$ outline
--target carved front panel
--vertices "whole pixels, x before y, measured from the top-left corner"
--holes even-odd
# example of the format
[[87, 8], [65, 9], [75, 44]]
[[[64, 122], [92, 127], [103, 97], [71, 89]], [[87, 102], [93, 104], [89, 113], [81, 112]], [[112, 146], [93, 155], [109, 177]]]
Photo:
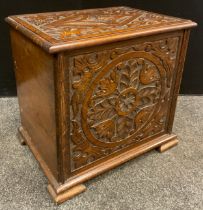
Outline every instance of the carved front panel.
[[70, 95], [71, 101], [70, 112], [71, 146], [70, 144], [72, 167], [72, 171], [82, 167], [139, 142], [144, 141], [149, 137], [165, 132], [172, 79], [172, 74], [175, 67], [175, 62], [177, 55], [179, 37], [170, 37], [162, 40], [147, 42], [130, 46], [111, 49], [74, 56], [69, 58], [69, 68], [71, 85], [70, 90]]

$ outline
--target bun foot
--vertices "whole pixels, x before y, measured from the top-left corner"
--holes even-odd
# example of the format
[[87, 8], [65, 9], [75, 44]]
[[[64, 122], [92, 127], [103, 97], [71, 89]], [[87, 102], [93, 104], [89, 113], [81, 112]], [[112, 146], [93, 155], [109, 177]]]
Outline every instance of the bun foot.
[[49, 184], [47, 188], [52, 198], [56, 204], [60, 204], [73, 197], [85, 191], [86, 189], [85, 185], [81, 184], [80, 184], [69, 189], [61, 193], [57, 194], [51, 185]]
[[177, 141], [179, 140], [175, 138], [175, 139], [169, 141], [163, 144], [157, 148], [157, 152], [158, 151], [161, 153], [177, 145], [179, 141]]
[[18, 129], [18, 138], [21, 145], [27, 145], [26, 141], [23, 135], [22, 136], [23, 129], [24, 128], [20, 127]]

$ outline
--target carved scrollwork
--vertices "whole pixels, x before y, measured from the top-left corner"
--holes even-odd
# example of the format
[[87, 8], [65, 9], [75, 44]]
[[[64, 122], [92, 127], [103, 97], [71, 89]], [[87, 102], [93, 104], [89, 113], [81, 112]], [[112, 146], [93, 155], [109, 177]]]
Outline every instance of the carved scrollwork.
[[113, 7], [111, 8], [96, 9], [92, 10], [68, 11], [49, 13], [31, 14], [14, 17], [15, 21], [26, 27], [34, 33], [53, 44], [65, 42], [75, 42], [83, 40], [87, 40], [97, 38], [107, 37], [124, 33], [139, 32], [156, 28], [157, 27], [163, 27], [180, 24], [185, 22], [184, 20], [177, 18], [162, 15], [140, 10], [126, 7]]
[[174, 69], [178, 43], [178, 37], [174, 37], [163, 40], [156, 41], [133, 45], [134, 46], [102, 51], [97, 53], [91, 53], [70, 58], [72, 76], [71, 107], [71, 117], [72, 122], [71, 129], [71, 150], [73, 154], [73, 170], [77, 169], [88, 164], [138, 142], [164, 131], [168, 112], [167, 108], [170, 97], [171, 73]]

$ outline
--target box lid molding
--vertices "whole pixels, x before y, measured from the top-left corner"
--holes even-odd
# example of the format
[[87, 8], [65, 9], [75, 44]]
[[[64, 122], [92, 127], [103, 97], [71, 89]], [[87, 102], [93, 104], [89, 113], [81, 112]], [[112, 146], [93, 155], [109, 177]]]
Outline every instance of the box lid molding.
[[[5, 19], [10, 25], [30, 39], [49, 53], [56, 53], [61, 51], [77, 49], [80, 48], [126, 40], [139, 37], [178, 30], [195, 27], [197, 24], [190, 20], [182, 19], [136, 9], [134, 9], [127, 7], [113, 7], [109, 8], [67, 11], [61, 12], [44, 13], [10, 16]], [[55, 38], [57, 33], [58, 37], [62, 33], [68, 36], [68, 40], [60, 39], [60, 37]], [[113, 20], [114, 16], [120, 18], [119, 23]], [[76, 17], [81, 14], [79, 21], [80, 25], [78, 25]], [[70, 29], [67, 33], [63, 30], [66, 26]], [[100, 27], [104, 30], [101, 33], [97, 31]], [[85, 26], [89, 27], [89, 31], [85, 31]], [[64, 24], [59, 31], [60, 23]], [[51, 20], [54, 19], [56, 14], [58, 20]], [[94, 22], [94, 16], [96, 16], [96, 22]], [[110, 26], [107, 25], [110, 21]], [[40, 25], [41, 23], [41, 28], [37, 26]], [[27, 19], [31, 22], [25, 21]], [[72, 19], [69, 17], [72, 15]], [[87, 33], [84, 35], [81, 33]]]

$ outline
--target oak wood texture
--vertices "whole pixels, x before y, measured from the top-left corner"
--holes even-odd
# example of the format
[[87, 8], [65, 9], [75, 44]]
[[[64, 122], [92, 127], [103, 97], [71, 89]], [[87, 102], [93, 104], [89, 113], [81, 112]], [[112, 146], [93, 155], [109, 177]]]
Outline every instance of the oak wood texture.
[[22, 138], [22, 141], [26, 143], [26, 145], [28, 145], [34, 156], [37, 160], [40, 166], [43, 170], [44, 173], [48, 179], [48, 181], [54, 185], [56, 190], [59, 186], [59, 182], [58, 181], [53, 174], [53, 173], [50, 169], [47, 162], [44, 160], [43, 156], [38, 149], [35, 144], [32, 140], [25, 128], [21, 126], [18, 130], [19, 132], [20, 138]]
[[100, 44], [110, 43], [113, 41], [125, 40], [131, 38], [171, 31], [194, 27], [197, 24], [192, 21], [149, 12], [128, 7], [113, 7], [109, 8], [82, 10], [66, 11], [49, 13], [45, 13], [21, 15], [11, 16], [6, 19], [7, 22], [46, 50], [51, 53], [60, 52], [58, 51], [85, 47]]
[[48, 190], [56, 203], [60, 203], [85, 190], [82, 183], [156, 147], [161, 152], [177, 144], [177, 136], [171, 133], [172, 129], [177, 97], [180, 85], [189, 36], [190, 28], [196, 26], [194, 22], [177, 18], [165, 16], [126, 7], [116, 7], [100, 9], [12, 16], [5, 19], [11, 24], [11, 38], [22, 126], [19, 130], [22, 137], [33, 153], [45, 173], [50, 183]]
[[86, 187], [82, 184], [77, 185], [60, 194], [58, 194], [54, 191], [53, 187], [49, 184], [47, 188], [55, 203], [58, 204], [62, 203], [67, 200], [68, 200], [77, 195], [85, 191], [86, 189]]
[[[15, 71], [17, 87], [17, 91], [19, 102], [20, 109], [21, 121], [22, 126], [26, 128], [27, 131], [32, 138], [35, 145], [37, 149], [49, 166], [55, 177], [59, 176], [58, 175], [57, 169], [56, 132], [55, 107], [54, 72], [54, 60], [53, 56], [46, 53], [42, 49], [31, 42], [25, 37], [19, 33], [15, 30], [11, 30], [11, 38], [13, 55], [14, 59]], [[47, 148], [47, 144], [49, 145]]]
[[77, 185], [84, 183], [84, 182], [97, 176], [122, 164], [144, 153], [153, 149], [158, 148], [163, 144], [163, 145], [168, 142], [172, 141], [178, 137], [174, 134], [165, 134], [159, 137], [146, 141], [142, 144], [140, 144], [135, 147], [130, 148], [124, 152], [106, 161], [104, 161], [94, 166], [89, 168], [89, 169], [71, 177], [68, 179], [62, 184], [59, 183], [54, 177], [48, 167], [46, 163], [38, 152], [35, 147], [32, 143], [32, 141], [29, 135], [23, 127], [19, 127], [19, 131], [23, 139], [24, 139], [38, 161], [40, 165], [52, 186], [57, 194], [60, 194], [68, 190]]
[[[72, 124], [71, 142], [72, 142], [70, 149], [73, 155], [71, 172], [81, 169], [90, 163], [95, 161], [133, 145], [155, 135], [160, 135], [165, 132], [170, 109], [170, 102], [173, 89], [172, 84], [173, 73], [175, 66], [175, 62], [179, 55], [178, 43], [182, 40], [182, 33], [174, 33], [161, 36], [161, 41], [159, 36], [153, 37], [149, 37], [145, 44], [145, 39], [138, 39], [129, 43], [122, 43], [122, 45], [117, 44], [114, 49], [102, 46], [102, 50], [88, 54], [87, 52], [82, 55], [76, 56], [69, 53], [67, 58], [67, 62], [71, 69], [69, 77], [73, 82], [71, 90], [72, 95], [70, 100], [72, 113], [70, 113]], [[167, 69], [164, 69], [157, 56], [166, 61]], [[96, 61], [88, 64], [89, 58], [93, 60], [95, 55]], [[106, 66], [99, 73], [100, 66]], [[79, 74], [81, 79], [74, 82], [75, 78], [79, 78]], [[88, 86], [93, 77], [92, 86]], [[86, 94], [82, 93], [87, 89]], [[87, 69], [83, 74], [83, 69]], [[65, 99], [69, 96], [65, 94]], [[162, 52], [161, 45], [164, 49]]]
[[169, 149], [177, 145], [179, 141], [177, 140], [179, 139], [174, 138], [176, 139], [170, 140], [170, 141], [166, 143], [161, 145], [161, 146], [157, 148], [158, 151], [162, 153], [163, 152], [164, 152]]

